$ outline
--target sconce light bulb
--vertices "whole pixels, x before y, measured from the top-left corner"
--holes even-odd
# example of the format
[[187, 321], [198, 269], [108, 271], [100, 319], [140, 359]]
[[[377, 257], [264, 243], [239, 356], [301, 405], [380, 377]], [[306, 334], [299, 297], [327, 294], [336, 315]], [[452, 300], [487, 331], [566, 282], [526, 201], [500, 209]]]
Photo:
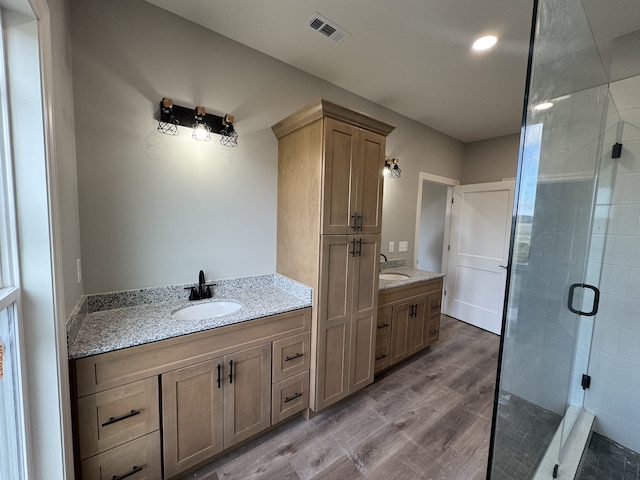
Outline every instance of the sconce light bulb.
[[201, 141], [211, 141], [211, 132], [209, 128], [206, 124], [199, 123], [194, 126], [193, 134], [192, 132], [192, 138]]

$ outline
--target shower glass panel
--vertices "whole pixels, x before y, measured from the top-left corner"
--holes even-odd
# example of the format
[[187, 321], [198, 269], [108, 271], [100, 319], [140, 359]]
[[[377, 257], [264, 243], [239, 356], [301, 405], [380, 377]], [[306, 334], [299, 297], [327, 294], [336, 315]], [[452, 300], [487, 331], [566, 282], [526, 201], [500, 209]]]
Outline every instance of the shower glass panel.
[[[514, 217], [509, 280], [504, 320], [489, 472], [491, 479], [529, 479], [534, 477], [555, 436], [559, 438], [550, 454], [558, 465], [563, 462], [564, 446], [583, 407], [582, 375], [588, 372], [591, 339], [604, 249], [603, 239], [594, 234], [594, 229], [607, 228], [612, 176], [600, 174], [602, 168], [610, 165], [611, 147], [617, 140], [619, 119], [608, 89], [609, 72], [593, 32], [591, 22], [581, 0], [538, 0], [535, 8], [531, 54], [518, 172], [516, 210]], [[622, 1], [607, 2], [606, 11]], [[553, 478], [550, 468], [541, 478]]]

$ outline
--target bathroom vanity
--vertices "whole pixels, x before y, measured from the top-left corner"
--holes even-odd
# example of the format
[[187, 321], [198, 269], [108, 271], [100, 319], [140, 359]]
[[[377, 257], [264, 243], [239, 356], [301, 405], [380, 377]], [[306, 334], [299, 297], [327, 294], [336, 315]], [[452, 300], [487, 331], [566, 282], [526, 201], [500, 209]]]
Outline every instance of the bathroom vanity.
[[[243, 306], [237, 312], [215, 318], [183, 319], [176, 315], [190, 305], [184, 301], [168, 301], [88, 312], [70, 349], [73, 358], [70, 362], [74, 408], [74, 431], [77, 479], [174, 478], [225, 450], [244, 441], [306, 409], [308, 405], [311, 313], [309, 306], [311, 297], [299, 298], [276, 287], [263, 285], [220, 295], [227, 303], [236, 302]], [[144, 340], [158, 334], [171, 337], [154, 341]], [[221, 303], [213, 301], [191, 303], [200, 306]], [[177, 329], [191, 333], [173, 336]], [[287, 311], [264, 316], [279, 309]], [[280, 283], [287, 281], [276, 275]], [[84, 355], [97, 350], [102, 353]]]
[[383, 269], [380, 276], [380, 289], [378, 297], [378, 309], [376, 335], [375, 370], [376, 374], [423, 350], [439, 339], [443, 275], [409, 268]]

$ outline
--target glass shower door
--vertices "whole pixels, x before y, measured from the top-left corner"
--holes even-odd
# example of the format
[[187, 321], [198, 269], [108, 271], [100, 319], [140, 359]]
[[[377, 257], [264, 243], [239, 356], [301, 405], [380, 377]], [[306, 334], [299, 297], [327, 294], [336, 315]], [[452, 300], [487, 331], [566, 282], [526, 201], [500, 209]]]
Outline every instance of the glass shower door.
[[[559, 436], [553, 462], [562, 462], [562, 448], [583, 405], [582, 374], [587, 372], [588, 352], [592, 330], [591, 314], [597, 305], [599, 275], [603, 251], [591, 238], [595, 216], [609, 216], [604, 201], [596, 208], [596, 198], [607, 191], [607, 187], [599, 183], [601, 165], [616, 134], [608, 127], [615, 123], [605, 75], [586, 15], [579, 0], [539, 0], [537, 4], [530, 70], [528, 75], [526, 117], [522, 135], [508, 292], [503, 331], [496, 407], [493, 428], [490, 473], [492, 479], [526, 479], [533, 478], [555, 435]], [[553, 478], [550, 471], [544, 478]]]

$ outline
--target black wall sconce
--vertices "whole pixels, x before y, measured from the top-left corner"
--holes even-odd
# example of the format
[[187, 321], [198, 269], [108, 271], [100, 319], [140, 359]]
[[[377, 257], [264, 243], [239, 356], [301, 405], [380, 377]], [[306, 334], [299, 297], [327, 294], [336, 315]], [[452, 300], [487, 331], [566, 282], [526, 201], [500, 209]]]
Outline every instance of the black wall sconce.
[[204, 107], [198, 105], [195, 109], [191, 109], [174, 104], [172, 99], [164, 97], [160, 103], [160, 110], [158, 121], [157, 131], [167, 135], [179, 135], [178, 126], [182, 126], [193, 129], [192, 138], [203, 141], [211, 141], [211, 132], [221, 136], [220, 143], [225, 146], [234, 147], [238, 145], [238, 135], [233, 126], [234, 118], [232, 115], [219, 116], [207, 113]]
[[385, 163], [383, 171], [383, 176], [388, 176], [392, 178], [401, 178], [401, 170], [398, 164], [398, 159], [394, 158], [395, 159], [385, 159]]

